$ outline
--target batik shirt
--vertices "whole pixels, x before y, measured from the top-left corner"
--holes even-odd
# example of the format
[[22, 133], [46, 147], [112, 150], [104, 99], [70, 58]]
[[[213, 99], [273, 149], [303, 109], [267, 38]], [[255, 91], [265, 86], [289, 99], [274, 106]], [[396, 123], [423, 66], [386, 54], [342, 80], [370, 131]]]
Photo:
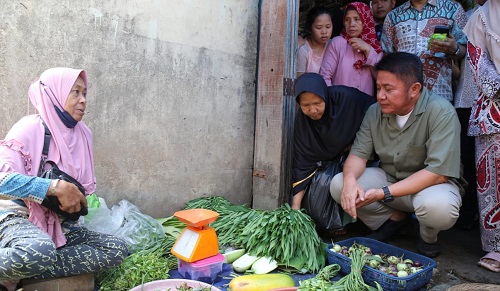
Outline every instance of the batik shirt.
[[459, 44], [466, 45], [467, 39], [462, 30], [467, 22], [466, 14], [460, 4], [453, 1], [445, 0], [429, 0], [423, 7], [421, 12], [414, 8], [409, 1], [392, 10], [386, 17], [384, 24], [382, 37], [381, 41], [384, 52], [388, 53], [395, 52], [405, 52], [412, 53], [420, 57], [422, 61], [424, 72], [424, 85], [432, 92], [445, 98], [450, 101], [453, 101], [452, 82], [452, 72], [451, 59], [442, 53], [432, 54], [428, 48], [428, 43], [436, 25], [444, 25], [451, 28], [450, 32]]
[[496, 69], [495, 65], [488, 55], [488, 53], [469, 41], [467, 49], [467, 59], [470, 63], [472, 68], [476, 84], [481, 84], [478, 88], [479, 93], [476, 97], [472, 109], [471, 117], [470, 117], [468, 134], [474, 136], [496, 134], [500, 134], [500, 74]]

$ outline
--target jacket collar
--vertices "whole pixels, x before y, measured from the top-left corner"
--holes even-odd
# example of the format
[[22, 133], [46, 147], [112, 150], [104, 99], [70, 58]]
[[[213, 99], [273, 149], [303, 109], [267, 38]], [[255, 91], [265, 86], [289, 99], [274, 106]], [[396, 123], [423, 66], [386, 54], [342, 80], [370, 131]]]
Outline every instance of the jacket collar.
[[[413, 7], [412, 3], [411, 5], [411, 0], [406, 1], [403, 5], [405, 6], [403, 6], [404, 10], [406, 10]], [[427, 5], [437, 6], [437, 1], [439, 0], [429, 0], [424, 4], [424, 8]]]

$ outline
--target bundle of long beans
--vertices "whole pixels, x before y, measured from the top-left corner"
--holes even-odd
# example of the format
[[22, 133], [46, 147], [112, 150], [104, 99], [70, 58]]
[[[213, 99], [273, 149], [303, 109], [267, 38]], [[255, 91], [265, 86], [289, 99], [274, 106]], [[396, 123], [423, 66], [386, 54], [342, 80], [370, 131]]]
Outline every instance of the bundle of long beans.
[[361, 249], [356, 248], [352, 250], [351, 272], [337, 281], [332, 281], [340, 270], [340, 266], [337, 264], [332, 264], [325, 267], [321, 270], [318, 273], [315, 277], [300, 282], [300, 285], [297, 291], [383, 291], [382, 287], [376, 282], [377, 288], [367, 285], [364, 281], [361, 274], [365, 259], [365, 252]]
[[354, 248], [351, 252], [351, 272], [334, 283], [331, 290], [342, 291], [344, 290], [349, 291], [383, 291], [380, 285], [376, 282], [377, 288], [367, 285], [364, 281], [362, 277], [362, 270], [364, 266], [365, 262], [365, 250], [358, 248]]

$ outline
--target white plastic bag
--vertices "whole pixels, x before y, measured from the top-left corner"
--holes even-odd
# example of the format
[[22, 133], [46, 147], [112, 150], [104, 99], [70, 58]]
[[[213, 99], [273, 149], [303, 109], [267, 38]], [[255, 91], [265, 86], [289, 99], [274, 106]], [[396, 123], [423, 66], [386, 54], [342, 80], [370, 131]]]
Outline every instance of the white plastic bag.
[[145, 248], [156, 243], [165, 236], [162, 225], [155, 219], [145, 214], [141, 213], [138, 207], [126, 200], [120, 201], [118, 205], [115, 205], [109, 210], [103, 198], [99, 198], [100, 206], [98, 209], [89, 208], [89, 213], [84, 220], [84, 225], [90, 230], [114, 235], [122, 239], [127, 243], [130, 254]]
[[89, 212], [84, 218], [84, 225], [89, 229], [97, 232], [115, 235], [117, 234], [123, 220], [123, 217], [112, 216], [112, 212], [107, 206], [105, 200], [99, 196], [100, 208], [95, 208], [89, 207]]

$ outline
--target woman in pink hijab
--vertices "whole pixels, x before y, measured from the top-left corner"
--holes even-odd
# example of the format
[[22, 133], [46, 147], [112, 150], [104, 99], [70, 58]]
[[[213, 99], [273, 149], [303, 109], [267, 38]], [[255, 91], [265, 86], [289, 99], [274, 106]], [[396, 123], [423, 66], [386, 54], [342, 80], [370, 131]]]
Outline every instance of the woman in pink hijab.
[[[76, 221], [66, 219], [40, 204], [47, 197], [56, 196], [60, 204], [60, 209], [69, 213], [80, 212], [81, 208], [88, 206], [84, 195], [94, 194], [96, 186], [95, 182], [91, 131], [82, 120], [86, 110], [87, 77], [85, 71], [68, 68], [51, 68], [42, 73], [31, 85], [28, 92], [30, 101], [38, 113], [24, 117], [13, 126], [4, 139], [0, 141], [0, 221], [0, 290], [15, 290], [18, 280], [25, 278], [49, 278], [96, 272], [118, 265], [128, 253], [126, 243], [116, 237], [87, 230]], [[37, 177], [41, 163], [42, 154], [48, 160], [56, 164], [58, 168], [77, 180], [86, 189], [83, 195], [74, 184], [61, 180], [54, 180]], [[41, 153], [44, 146], [45, 131], [44, 122], [51, 134], [47, 157]]]

